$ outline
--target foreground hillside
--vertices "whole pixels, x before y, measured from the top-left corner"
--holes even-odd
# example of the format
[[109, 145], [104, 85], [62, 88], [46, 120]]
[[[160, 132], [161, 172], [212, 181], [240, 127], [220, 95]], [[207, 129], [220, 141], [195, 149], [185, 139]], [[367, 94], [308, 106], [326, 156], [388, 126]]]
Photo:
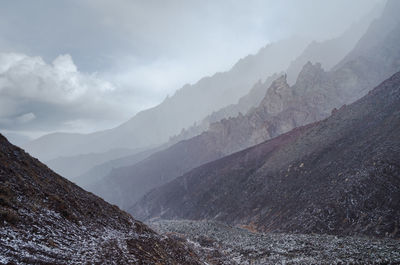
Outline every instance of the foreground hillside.
[[7, 264], [145, 264], [199, 264], [196, 260], [196, 255], [185, 246], [167, 237], [158, 235], [145, 225], [135, 220], [131, 216], [90, 193], [87, 192], [54, 173], [45, 166], [22, 150], [10, 144], [4, 137], [0, 135], [0, 264]]
[[346, 235], [358, 234], [363, 235], [400, 237], [398, 226], [400, 220], [400, 71], [371, 91], [368, 95], [348, 106], [344, 106], [327, 119], [292, 131], [256, 146], [200, 167], [149, 193], [129, 211], [145, 219], [156, 217], [175, 219], [216, 220], [231, 224], [250, 224], [259, 230], [310, 233], [324, 233]]

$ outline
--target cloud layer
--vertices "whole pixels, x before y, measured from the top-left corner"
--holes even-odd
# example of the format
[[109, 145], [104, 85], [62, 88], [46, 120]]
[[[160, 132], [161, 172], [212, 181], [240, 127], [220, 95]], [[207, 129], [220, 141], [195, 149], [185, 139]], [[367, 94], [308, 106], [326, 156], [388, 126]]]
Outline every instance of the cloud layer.
[[23, 54], [13, 53], [0, 53], [0, 129], [49, 131], [58, 129], [71, 130], [79, 129], [84, 130], [90, 130], [96, 123], [101, 124], [111, 123], [128, 110], [120, 105], [117, 99], [115, 87], [111, 83], [101, 79], [93, 74], [87, 74], [79, 72], [70, 55], [60, 55], [51, 63], [47, 63], [40, 57], [31, 57]]

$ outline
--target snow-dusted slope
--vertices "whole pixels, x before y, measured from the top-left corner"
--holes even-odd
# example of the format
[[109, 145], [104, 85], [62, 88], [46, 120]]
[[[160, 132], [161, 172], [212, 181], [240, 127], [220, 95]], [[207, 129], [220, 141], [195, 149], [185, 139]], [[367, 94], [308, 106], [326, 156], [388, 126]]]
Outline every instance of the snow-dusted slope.
[[37, 160], [31, 157], [21, 149], [10, 144], [4, 137], [0, 135], [0, 263], [5, 264], [131, 264], [198, 264], [196, 256], [186, 246], [167, 237], [158, 235], [145, 225], [135, 220], [128, 214], [109, 204], [92, 194], [87, 192], [51, 171]]

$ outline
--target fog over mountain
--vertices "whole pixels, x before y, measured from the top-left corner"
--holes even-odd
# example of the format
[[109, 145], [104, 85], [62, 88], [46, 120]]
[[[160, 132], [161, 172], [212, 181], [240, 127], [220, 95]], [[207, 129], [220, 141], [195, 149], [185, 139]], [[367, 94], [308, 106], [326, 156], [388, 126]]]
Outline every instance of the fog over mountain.
[[0, 196], [0, 264], [155, 264], [166, 265], [201, 264], [205, 265], [280, 264], [400, 264], [400, 133], [400, 0], [282, 0], [217, 1], [151, 0], [60, 0], [16, 0], [0, 2]]
[[[48, 132], [62, 131], [77, 132], [90, 132], [115, 126], [127, 120], [137, 112], [161, 102], [167, 95], [171, 95], [186, 83], [194, 83], [204, 76], [227, 70], [240, 58], [252, 53], [269, 43], [296, 35], [304, 35], [311, 40], [322, 40], [338, 35], [354, 22], [367, 13], [380, 1], [376, 0], [329, 3], [309, 1], [300, 4], [295, 1], [280, 2], [255, 0], [248, 3], [218, 3], [211, 1], [201, 3], [181, 1], [170, 1], [158, 5], [156, 1], [113, 1], [112, 5], [106, 1], [64, 1], [59, 3], [43, 0], [33, 2], [21, 0], [4, 3], [0, 11], [0, 27], [3, 33], [0, 39], [0, 50], [3, 54], [1, 64], [3, 78], [12, 78], [16, 75], [21, 76], [11, 89], [19, 92], [12, 97], [2, 94], [1, 129], [36, 137]], [[67, 68], [82, 77], [80, 82], [65, 84], [59, 68], [53, 66], [53, 61], [61, 55]], [[42, 86], [55, 87], [54, 94], [65, 99], [72, 96], [66, 104], [52, 104], [35, 93], [36, 89], [42, 90]], [[83, 100], [88, 104], [96, 104], [97, 112], [87, 113], [94, 108], [76, 109]], [[22, 80], [32, 80], [31, 86], [22, 90]], [[337, 21], [335, 13], [341, 12], [341, 19]], [[23, 99], [29, 99], [30, 105], [23, 105]], [[106, 94], [101, 94], [105, 86], [109, 88]], [[88, 96], [94, 88], [97, 95]], [[19, 116], [24, 122], [15, 122]], [[321, 25], [325, 25], [330, 28], [326, 31]], [[97, 83], [93, 85], [93, 74]], [[104, 102], [98, 101], [99, 96]]]

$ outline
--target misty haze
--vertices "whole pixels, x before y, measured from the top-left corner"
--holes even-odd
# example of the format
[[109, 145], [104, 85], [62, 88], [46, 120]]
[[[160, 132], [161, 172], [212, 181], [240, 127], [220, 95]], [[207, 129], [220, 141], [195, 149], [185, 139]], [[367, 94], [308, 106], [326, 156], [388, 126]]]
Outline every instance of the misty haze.
[[400, 264], [400, 0], [282, 0], [218, 1], [148, 0], [83, 0], [39, 1], [16, 0], [0, 2], [0, 215], [0, 264], [204, 264]]

